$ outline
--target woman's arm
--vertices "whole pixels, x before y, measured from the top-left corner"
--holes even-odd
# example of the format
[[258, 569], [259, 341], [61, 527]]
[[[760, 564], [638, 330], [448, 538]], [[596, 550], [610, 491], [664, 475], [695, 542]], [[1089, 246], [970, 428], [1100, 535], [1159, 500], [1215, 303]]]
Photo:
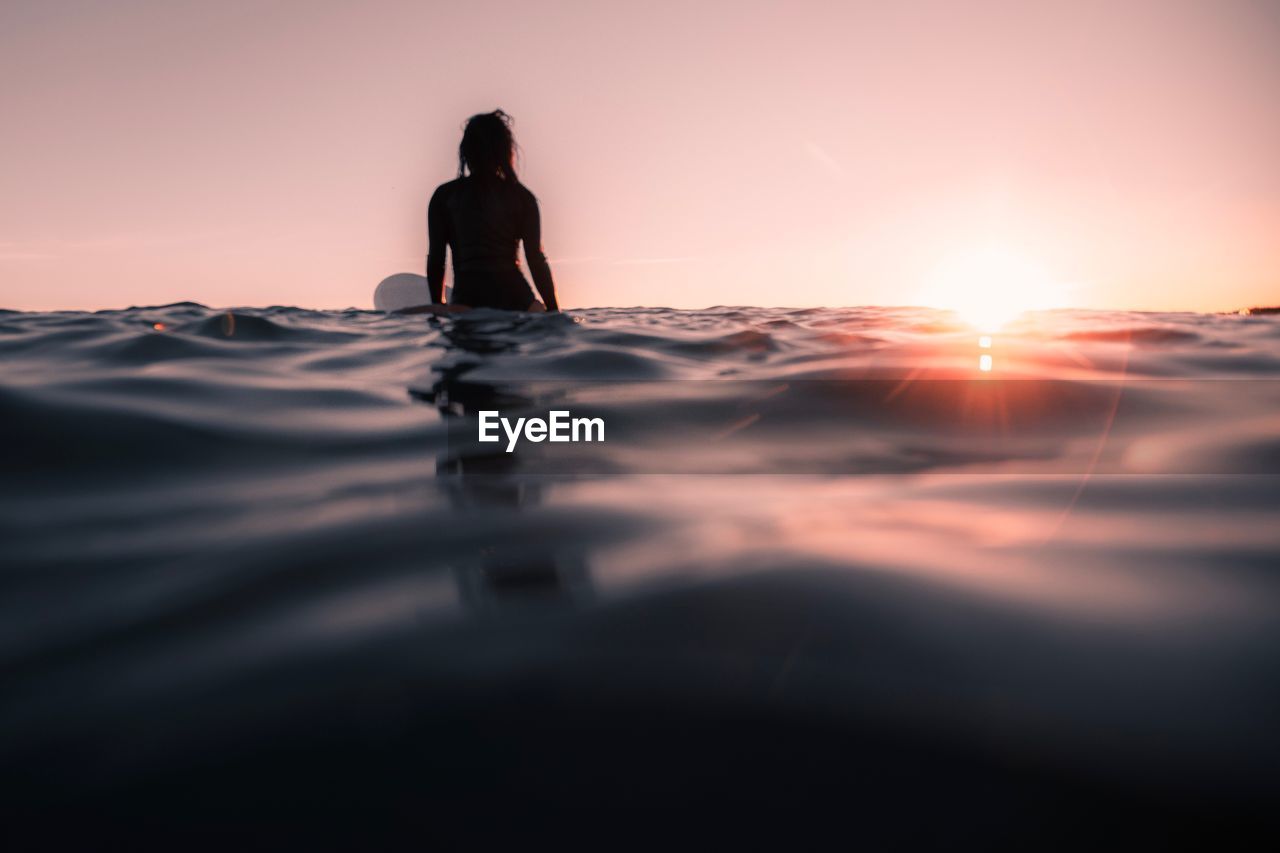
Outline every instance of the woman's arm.
[[427, 219], [429, 247], [426, 262], [426, 276], [432, 304], [443, 304], [446, 247], [448, 240], [448, 223], [446, 203], [442, 186], [435, 191], [429, 203]]
[[526, 261], [535, 286], [541, 296], [547, 311], [559, 311], [552, 274], [543, 249], [541, 239], [540, 214], [536, 198], [531, 193], [527, 193], [522, 239]]

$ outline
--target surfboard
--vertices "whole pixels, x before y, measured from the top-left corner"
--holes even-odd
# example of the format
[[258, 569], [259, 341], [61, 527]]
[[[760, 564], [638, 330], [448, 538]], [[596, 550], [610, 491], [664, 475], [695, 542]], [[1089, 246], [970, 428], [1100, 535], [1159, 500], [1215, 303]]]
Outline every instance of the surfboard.
[[376, 310], [387, 312], [399, 311], [418, 306], [430, 306], [432, 301], [425, 276], [408, 273], [398, 273], [387, 277], [378, 284], [374, 292], [373, 299]]
[[[456, 306], [452, 304], [432, 304], [427, 281], [424, 276], [410, 273], [398, 273], [387, 277], [380, 282], [375, 289], [373, 299], [375, 310], [386, 312], [448, 314], [471, 310], [466, 306]], [[536, 298], [527, 310], [531, 312], [545, 312], [545, 306]], [[445, 286], [445, 302], [449, 303], [452, 288]]]

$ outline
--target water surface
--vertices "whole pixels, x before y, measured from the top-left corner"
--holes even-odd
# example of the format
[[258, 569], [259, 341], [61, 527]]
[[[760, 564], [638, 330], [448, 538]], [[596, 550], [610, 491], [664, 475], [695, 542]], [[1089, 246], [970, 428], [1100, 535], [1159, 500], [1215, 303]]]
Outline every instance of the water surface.
[[[922, 309], [595, 309], [548, 317], [479, 312], [449, 320], [282, 308], [225, 311], [187, 304], [94, 313], [0, 313], [3, 567], [0, 583], [0, 750], [11, 806], [42, 831], [181, 832], [198, 822], [216, 832], [313, 832], [318, 840], [477, 838], [524, 826], [637, 825], [675, 811], [749, 833], [744, 813], [777, 822], [855, 820], [866, 841], [1024, 835], [1052, 820], [1071, 838], [1215, 836], [1224, 827], [1275, 830], [1267, 805], [1280, 789], [1280, 524], [1280, 321], [1273, 317], [1085, 312], [1038, 314], [986, 339], [949, 315]], [[605, 414], [606, 442], [568, 447], [525, 444], [517, 454], [468, 442], [477, 410], [544, 411], [553, 405]]]

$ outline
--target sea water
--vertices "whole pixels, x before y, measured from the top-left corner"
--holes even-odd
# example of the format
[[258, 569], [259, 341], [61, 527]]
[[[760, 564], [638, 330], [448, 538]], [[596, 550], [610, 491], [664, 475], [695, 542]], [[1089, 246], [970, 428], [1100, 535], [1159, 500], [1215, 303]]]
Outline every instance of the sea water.
[[[1280, 773], [1280, 324], [1269, 317], [1073, 311], [1033, 315], [991, 334], [927, 309], [592, 309], [537, 317], [481, 311], [448, 319], [286, 308], [223, 310], [188, 303], [92, 313], [0, 313], [0, 542], [0, 757], [10, 804], [53, 833], [70, 807], [116, 829], [307, 825], [328, 837], [393, 837], [410, 830], [483, 835], [487, 809], [538, 821], [588, 814], [638, 819], [661, 807], [727, 815], [857, 808], [860, 838], [997, 830], [1097, 812], [1139, 836], [1264, 822]], [[515, 447], [476, 443], [478, 411], [514, 418], [558, 410], [600, 418], [607, 441]], [[319, 816], [312, 804], [333, 797], [343, 808]], [[942, 821], [917, 821], [910, 801]]]

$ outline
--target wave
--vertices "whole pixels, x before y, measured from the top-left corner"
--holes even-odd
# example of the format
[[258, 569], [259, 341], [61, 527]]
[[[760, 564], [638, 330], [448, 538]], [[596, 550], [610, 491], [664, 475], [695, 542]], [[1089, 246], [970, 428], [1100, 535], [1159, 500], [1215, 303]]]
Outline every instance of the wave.
[[[919, 308], [600, 308], [543, 316], [480, 311], [447, 319], [283, 307], [219, 309], [179, 303], [92, 313], [0, 313], [0, 535], [6, 557], [0, 572], [0, 765], [14, 801], [49, 826], [69, 795], [102, 821], [131, 824], [141, 807], [181, 823], [217, 802], [269, 820], [284, 791], [368, 789], [338, 811], [361, 829], [392, 826], [421, 807], [422, 786], [401, 784], [388, 767], [459, 767], [429, 784], [431, 795], [471, 814], [457, 779], [480, 772], [500, 802], [526, 804], [530, 786], [495, 755], [534, 755], [565, 803], [608, 808], [606, 792], [577, 778], [618, 778], [598, 757], [610, 754], [641, 792], [696, 808], [709, 789], [764, 808], [797, 778], [842, 795], [851, 754], [875, 769], [876, 787], [910, 761], [912, 802], [922, 780], [949, 780], [929, 796], [978, 814], [999, 800], [1071, 820], [1103, 801], [1129, 821], [1134, 797], [1193, 826], [1236, 824], [1280, 787], [1276, 697], [1262, 688], [1280, 667], [1280, 545], [1274, 522], [1280, 503], [1280, 317], [1077, 311], [1036, 314], [986, 337], [945, 313]], [[542, 415], [556, 407], [605, 418], [603, 444], [501, 446], [476, 442], [477, 411]], [[686, 791], [671, 780], [711, 743], [716, 759]], [[318, 833], [332, 821], [308, 812]]]

